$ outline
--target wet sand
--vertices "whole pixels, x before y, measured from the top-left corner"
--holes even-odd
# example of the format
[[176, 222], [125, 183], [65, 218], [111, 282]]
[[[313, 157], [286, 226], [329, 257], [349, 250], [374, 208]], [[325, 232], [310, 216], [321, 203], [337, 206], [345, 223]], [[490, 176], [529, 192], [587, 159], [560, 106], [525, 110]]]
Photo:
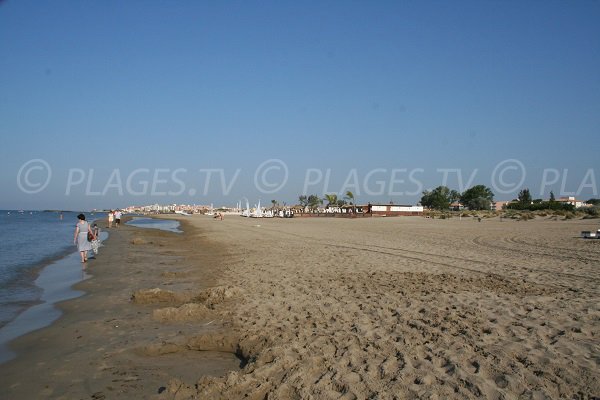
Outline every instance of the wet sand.
[[[193, 382], [200, 375], [223, 375], [228, 371], [239, 368], [241, 362], [232, 352], [212, 351], [154, 351], [156, 344], [222, 331], [224, 322], [216, 315], [204, 315], [199, 319], [197, 314], [158, 319], [153, 316], [154, 312], [167, 307], [181, 305], [184, 299], [208, 293], [202, 290], [215, 285], [216, 277], [219, 273], [219, 249], [214, 249], [190, 226], [185, 235], [152, 229], [142, 229], [123, 225], [109, 230], [110, 236], [97, 258], [87, 263], [86, 271], [91, 278], [74, 287], [87, 293], [83, 297], [58, 304], [64, 314], [51, 326], [26, 335], [10, 344], [19, 357], [0, 365], [0, 399], [145, 399], [164, 391], [173, 377]], [[156, 288], [177, 292], [178, 298], [155, 298], [133, 301], [132, 296], [136, 291]]]
[[471, 398], [500, 399], [589, 398], [600, 395], [600, 240], [578, 239], [579, 231], [598, 229], [598, 220], [553, 221], [544, 219], [522, 222], [494, 219], [477, 222], [472, 219], [433, 220], [421, 218], [323, 219], [248, 219], [230, 215], [222, 221], [196, 216], [183, 218], [185, 235], [126, 227], [114, 229], [104, 251], [90, 268], [94, 277], [78, 286], [89, 294], [61, 305], [66, 313], [53, 326], [18, 339], [14, 347], [22, 356], [0, 367], [0, 381], [8, 398], [75, 398], [338, 399]]
[[[90, 277], [86, 269], [82, 269], [79, 254], [76, 250], [59, 258], [40, 268], [38, 275], [34, 282], [35, 286], [41, 289], [41, 295], [37, 303], [27, 308], [14, 319], [5, 325], [0, 327], [0, 364], [14, 358], [16, 354], [7, 346], [11, 341], [28, 333], [48, 326], [61, 316], [61, 312], [54, 304], [80, 296], [84, 293], [73, 289], [74, 285]], [[105, 230], [101, 235], [101, 240], [106, 240], [108, 234]], [[90, 252], [91, 263], [95, 257]]]

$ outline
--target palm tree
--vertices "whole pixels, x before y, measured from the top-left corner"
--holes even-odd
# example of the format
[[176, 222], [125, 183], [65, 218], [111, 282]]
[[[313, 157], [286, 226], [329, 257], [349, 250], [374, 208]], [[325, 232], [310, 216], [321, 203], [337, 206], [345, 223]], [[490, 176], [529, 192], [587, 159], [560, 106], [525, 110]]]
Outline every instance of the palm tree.
[[308, 208], [309, 207], [311, 211], [313, 211], [318, 208], [319, 204], [322, 204], [323, 200], [316, 195], [310, 195], [307, 200], [308, 204]]
[[305, 195], [300, 195], [299, 198], [299, 203], [303, 208], [307, 206], [308, 202], [308, 197]]
[[333, 206], [337, 205], [338, 201], [337, 194], [325, 194], [325, 199], [323, 200], [327, 200], [328, 204], [327, 203], [327, 208], [328, 208], [333, 205]]
[[356, 210], [354, 199], [354, 195], [351, 191], [347, 191], [345, 197], [349, 201], [352, 206], [353, 204], [353, 211], [355, 214]]

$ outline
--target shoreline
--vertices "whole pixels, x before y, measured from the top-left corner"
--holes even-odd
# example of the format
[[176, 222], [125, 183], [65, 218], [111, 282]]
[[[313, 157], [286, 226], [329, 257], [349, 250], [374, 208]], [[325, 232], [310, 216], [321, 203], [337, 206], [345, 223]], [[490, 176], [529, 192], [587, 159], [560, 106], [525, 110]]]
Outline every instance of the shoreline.
[[574, 236], [581, 230], [596, 226], [598, 221], [468, 221], [415, 218], [261, 220], [227, 217], [222, 221], [200, 217], [176, 217], [185, 233], [181, 234], [126, 226], [110, 230], [110, 238], [96, 265], [94, 277], [75, 286], [87, 295], [59, 304], [65, 314], [51, 326], [17, 339], [14, 346], [25, 351], [24, 357], [0, 365], [0, 381], [10, 399], [53, 398], [169, 399], [173, 398], [248, 399], [279, 398], [451, 398], [564, 398], [598, 396], [600, 385], [595, 378], [600, 372], [600, 341], [595, 333], [600, 327], [600, 245]]
[[[39, 287], [36, 282], [45, 269], [54, 264], [65, 262], [72, 254], [76, 254], [77, 252], [76, 246], [70, 244], [64, 248], [64, 249], [41, 259], [30, 265], [24, 266], [20, 268], [21, 270], [18, 277], [12, 278], [16, 281], [25, 280], [23, 287], [24, 286], [29, 286], [40, 290], [40, 297], [43, 296], [43, 288]], [[25, 304], [23, 304], [19, 311], [8, 321], [0, 322], [0, 333], [5, 326], [13, 323], [23, 313], [27, 312], [27, 310], [42, 303], [41, 299], [37, 298], [29, 301]], [[102, 219], [96, 219], [91, 222], [91, 224], [102, 222]], [[0, 354], [0, 364], [3, 357]], [[35, 211], [41, 213], [42, 211]]]
[[[70, 253], [64, 257], [42, 268], [33, 284], [42, 290], [42, 294], [38, 301], [21, 312], [13, 319], [0, 328], [0, 365], [20, 356], [9, 347], [11, 342], [31, 332], [48, 327], [60, 317], [62, 313], [55, 305], [60, 302], [65, 301], [83, 295], [84, 292], [73, 289], [74, 285], [90, 277], [81, 268], [78, 253]], [[81, 277], [74, 278], [73, 269], [76, 273], [81, 272]]]
[[[194, 335], [204, 332], [218, 333], [228, 321], [215, 319], [214, 315], [209, 319], [170, 318], [169, 312], [173, 306], [180, 306], [183, 299], [163, 298], [159, 295], [176, 290], [192, 296], [201, 294], [215, 282], [219, 272], [217, 259], [198, 248], [196, 236], [203, 235], [195, 228], [181, 221], [184, 233], [174, 233], [153, 229], [135, 228], [124, 223], [118, 228], [108, 229], [109, 236], [96, 261], [88, 268], [93, 278], [75, 284], [74, 290], [85, 291], [83, 296], [56, 304], [62, 314], [52, 325], [21, 336], [11, 342], [11, 346], [20, 356], [0, 365], [0, 383], [10, 399], [87, 397], [102, 392], [109, 398], [148, 398], [170, 383], [174, 376], [192, 378], [198, 372], [181, 363], [182, 359], [203, 364], [199, 369], [203, 375], [222, 375], [230, 370], [239, 368], [240, 360], [233, 354], [214, 349], [201, 352], [195, 351], [176, 354], [155, 351], [157, 344], [183, 334]], [[201, 259], [208, 261], [206, 267], [199, 266], [194, 262]], [[157, 309], [166, 311], [160, 318], [155, 316]], [[152, 298], [154, 289], [161, 291], [158, 296]], [[128, 371], [122, 380], [119, 371]], [[131, 300], [135, 292], [140, 300]], [[139, 298], [144, 292], [149, 294], [143, 299]]]
[[[83, 269], [81, 266], [78, 251], [70, 252], [39, 268], [35, 280], [31, 283], [41, 291], [40, 297], [32, 304], [24, 308], [17, 316], [0, 327], [0, 365], [18, 356], [15, 352], [10, 349], [10, 342], [29, 333], [49, 326], [63, 314], [56, 305], [60, 303], [85, 294], [85, 292], [73, 288], [79, 283], [94, 276], [88, 273], [87, 268]], [[110, 235], [104, 230], [101, 234], [103, 243]], [[96, 260], [93, 256], [89, 262], [91, 264]]]

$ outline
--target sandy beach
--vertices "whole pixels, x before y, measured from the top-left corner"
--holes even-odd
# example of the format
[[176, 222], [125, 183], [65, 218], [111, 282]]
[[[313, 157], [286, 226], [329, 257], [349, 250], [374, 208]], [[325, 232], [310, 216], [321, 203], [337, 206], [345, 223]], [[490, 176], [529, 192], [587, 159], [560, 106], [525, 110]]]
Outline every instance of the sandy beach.
[[205, 216], [181, 217], [184, 234], [125, 226], [110, 230], [110, 237], [98, 258], [88, 268], [93, 277], [76, 286], [88, 294], [61, 304], [64, 315], [53, 325], [20, 338], [12, 344], [19, 357], [0, 366], [1, 397], [8, 399], [193, 399], [443, 399], [449, 398], [514, 399], [589, 399], [600, 394], [600, 240], [582, 240], [579, 231], [600, 229], [598, 220], [558, 221], [540, 218], [529, 221], [490, 219], [435, 220], [416, 217], [350, 219], [250, 219], [229, 215], [222, 222]]

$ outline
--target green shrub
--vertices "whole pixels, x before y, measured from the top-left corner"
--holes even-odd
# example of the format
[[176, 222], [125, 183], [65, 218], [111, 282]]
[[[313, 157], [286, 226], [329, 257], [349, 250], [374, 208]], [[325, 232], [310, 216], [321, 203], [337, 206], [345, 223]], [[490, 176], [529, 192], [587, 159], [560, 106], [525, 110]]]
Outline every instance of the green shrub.
[[520, 219], [524, 221], [530, 220], [535, 218], [535, 215], [532, 213], [522, 213]]
[[596, 218], [600, 217], [600, 206], [592, 206], [594, 207], [589, 207], [581, 209], [584, 213], [584, 218]]

